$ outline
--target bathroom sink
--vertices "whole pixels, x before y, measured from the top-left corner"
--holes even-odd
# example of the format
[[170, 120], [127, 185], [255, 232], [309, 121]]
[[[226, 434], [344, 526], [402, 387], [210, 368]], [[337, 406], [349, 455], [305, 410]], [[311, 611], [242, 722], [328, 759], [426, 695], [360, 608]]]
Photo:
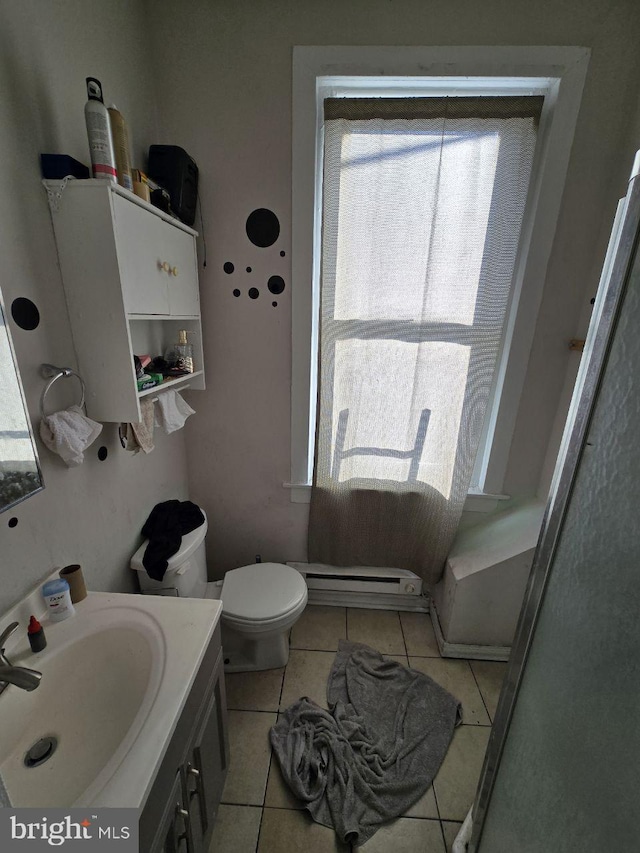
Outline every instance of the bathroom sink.
[[[87, 804], [113, 775], [135, 740], [156, 697], [164, 670], [165, 650], [161, 626], [150, 614], [131, 606], [115, 606], [91, 611], [89, 620], [80, 604], [76, 615], [61, 623], [45, 625], [49, 646], [36, 656], [21, 647], [7, 654], [14, 664], [39, 669], [43, 675], [39, 688], [29, 693], [10, 684], [0, 697], [0, 772], [13, 805], [48, 807]], [[25, 757], [32, 746], [43, 739], [35, 751], [36, 759], [50, 755], [42, 764], [30, 759], [36, 766], [25, 767]]]

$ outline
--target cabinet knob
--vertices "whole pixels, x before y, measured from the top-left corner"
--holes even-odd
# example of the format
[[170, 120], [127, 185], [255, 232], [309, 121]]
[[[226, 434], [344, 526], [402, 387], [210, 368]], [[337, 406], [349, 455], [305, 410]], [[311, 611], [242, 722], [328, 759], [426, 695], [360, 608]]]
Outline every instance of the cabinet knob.
[[176, 815], [183, 818], [187, 819], [189, 818], [189, 814], [188, 810], [184, 809], [180, 803], [176, 803]]
[[161, 267], [164, 271], [169, 273], [171, 268], [170, 267], [169, 263], [167, 261], [163, 261], [165, 262], [162, 262]]
[[176, 266], [173, 266], [171, 270], [172, 273], [174, 277], [177, 277], [178, 273], [178, 270]]

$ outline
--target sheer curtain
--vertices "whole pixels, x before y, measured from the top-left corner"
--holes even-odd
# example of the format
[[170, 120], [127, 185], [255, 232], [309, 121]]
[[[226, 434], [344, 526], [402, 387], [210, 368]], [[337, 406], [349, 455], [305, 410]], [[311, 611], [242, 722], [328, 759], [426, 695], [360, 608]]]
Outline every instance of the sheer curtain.
[[321, 296], [320, 303], [319, 392], [315, 463], [309, 526], [309, 560], [332, 564], [407, 567], [433, 585], [439, 578], [460, 518], [472, 473], [504, 327], [543, 98], [537, 96], [391, 99], [327, 99], [325, 106]]

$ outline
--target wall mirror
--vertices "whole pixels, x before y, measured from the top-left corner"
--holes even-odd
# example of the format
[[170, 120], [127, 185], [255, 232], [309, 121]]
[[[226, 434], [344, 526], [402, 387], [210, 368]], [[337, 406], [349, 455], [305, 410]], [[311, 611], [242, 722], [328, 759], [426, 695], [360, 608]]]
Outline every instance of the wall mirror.
[[0, 513], [5, 511], [44, 488], [38, 456], [25, 401], [24, 395], [7, 321], [7, 316], [0, 292]]

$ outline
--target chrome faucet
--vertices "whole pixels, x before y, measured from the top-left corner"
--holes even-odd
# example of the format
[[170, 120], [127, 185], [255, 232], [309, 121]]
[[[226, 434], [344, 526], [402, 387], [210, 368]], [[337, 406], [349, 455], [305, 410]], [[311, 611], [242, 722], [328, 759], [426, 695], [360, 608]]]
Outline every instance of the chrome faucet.
[[5, 690], [10, 683], [24, 690], [31, 691], [35, 689], [39, 686], [42, 675], [39, 671], [24, 667], [13, 666], [5, 655], [5, 645], [6, 641], [14, 632], [19, 626], [19, 622], [12, 622], [0, 635], [0, 694]]

